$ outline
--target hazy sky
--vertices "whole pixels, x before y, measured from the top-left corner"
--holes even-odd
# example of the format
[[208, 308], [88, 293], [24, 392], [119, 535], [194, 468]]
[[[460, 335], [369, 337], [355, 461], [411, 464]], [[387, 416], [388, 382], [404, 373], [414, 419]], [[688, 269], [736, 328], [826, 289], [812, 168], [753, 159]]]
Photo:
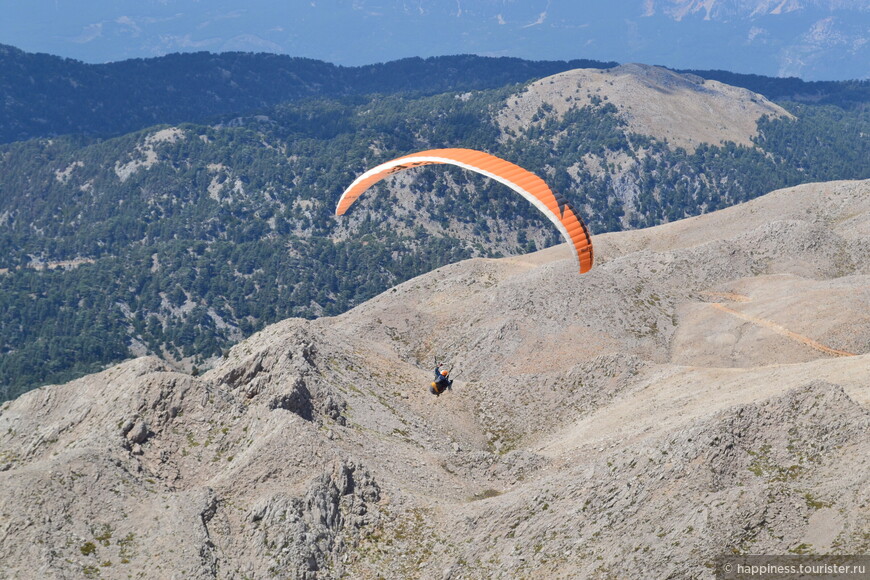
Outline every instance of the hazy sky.
[[870, 74], [870, 2], [863, 0], [814, 0], [806, 10], [783, 14], [759, 9], [772, 4], [766, 0], [722, 0], [697, 3], [686, 0], [611, 0], [603, 2], [568, 0], [21, 0], [0, 0], [0, 42], [31, 52], [42, 52], [95, 63], [194, 51], [224, 52], [229, 51], [268, 52], [315, 58], [342, 65], [372, 64], [412, 56], [432, 56], [467, 53], [541, 60], [590, 59], [665, 65], [673, 68], [722, 69], [775, 76], [801, 76], [808, 79], [867, 78]]
[[501, 0], [282, 0], [77, 0], [2, 0], [4, 18], [0, 26], [0, 42], [32, 52], [44, 52], [95, 62], [200, 50], [219, 52], [235, 50], [274, 52], [317, 58], [338, 64], [357, 65], [405, 57], [492, 51], [528, 58], [578, 58], [561, 52], [553, 42], [528, 50], [525, 38], [516, 38], [512, 44], [507, 30], [520, 31], [520, 37], [529, 37], [530, 29], [546, 21], [550, 0], [505, 1]]

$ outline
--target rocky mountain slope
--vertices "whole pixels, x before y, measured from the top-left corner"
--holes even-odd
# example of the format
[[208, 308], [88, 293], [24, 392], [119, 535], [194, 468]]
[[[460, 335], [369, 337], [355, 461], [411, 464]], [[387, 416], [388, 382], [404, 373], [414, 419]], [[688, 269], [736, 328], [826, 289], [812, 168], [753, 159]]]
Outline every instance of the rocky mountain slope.
[[[212, 125], [161, 125], [112, 139], [94, 140], [70, 136], [0, 146], [0, 209], [0, 363], [0, 403], [38, 386], [71, 380], [131, 357], [151, 354], [202, 369], [238, 340], [284, 318], [336, 315], [411, 277], [459, 259], [524, 253], [558, 243], [558, 234], [533, 207], [495, 181], [452, 168], [422, 168], [385, 181], [348, 216], [335, 217], [333, 208], [342, 190], [372, 164], [415, 151], [440, 147], [465, 147], [487, 151], [537, 173], [572, 202], [594, 233], [645, 227], [711, 211], [796, 183], [870, 178], [870, 115], [823, 106], [787, 105], [794, 116], [757, 93], [652, 66], [626, 65], [607, 71], [577, 69], [520, 87], [430, 95], [288, 102]], [[452, 64], [456, 75], [471, 76], [488, 61], [457, 58], [429, 62], [424, 68]], [[205, 58], [202, 54], [185, 61], [188, 67]], [[504, 65], [485, 76], [494, 82]]]
[[[140, 358], [67, 384], [42, 387], [0, 407], [0, 578], [270, 578], [442, 578], [713, 577], [717, 557], [733, 553], [866, 553], [870, 547], [867, 479], [870, 386], [870, 181], [813, 184], [774, 192], [740, 206], [659, 227], [595, 237], [597, 264], [589, 274], [577, 276], [567, 246], [502, 260], [476, 259], [449, 265], [400, 285], [338, 317], [276, 323], [237, 345], [212, 369], [196, 377], [177, 371], [154, 358]], [[437, 398], [426, 392], [434, 356], [449, 360], [456, 381], [452, 391]]]
[[[540, 123], [543, 118], [563, 115], [570, 110], [585, 107], [604, 100], [614, 104], [631, 132], [665, 139], [671, 148], [682, 147], [691, 152], [701, 143], [719, 146], [729, 141], [739, 145], [753, 146], [752, 138], [757, 136], [757, 122], [762, 116], [793, 118], [786, 110], [752, 91], [692, 75], [679, 74], [664, 68], [640, 64], [628, 64], [605, 70], [577, 69], [556, 74], [531, 84], [525, 91], [512, 99], [500, 114], [498, 121], [503, 130], [514, 130]], [[539, 113], [542, 106], [549, 112], [544, 115]]]

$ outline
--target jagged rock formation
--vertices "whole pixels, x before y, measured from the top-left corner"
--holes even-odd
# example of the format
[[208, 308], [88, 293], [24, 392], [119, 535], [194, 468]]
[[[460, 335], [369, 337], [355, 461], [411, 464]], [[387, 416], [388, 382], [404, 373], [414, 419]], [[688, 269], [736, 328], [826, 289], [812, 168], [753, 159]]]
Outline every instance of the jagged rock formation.
[[[870, 181], [815, 184], [779, 191], [740, 206], [660, 227], [595, 237], [597, 264], [589, 274], [578, 276], [566, 246], [504, 260], [477, 259], [448, 266], [407, 282], [339, 317], [283, 321], [237, 345], [214, 368], [194, 377], [147, 356], [70, 383], [40, 388], [0, 407], [0, 578], [153, 577], [218, 578], [441, 578], [712, 577], [716, 558], [726, 553], [865, 553], [868, 547], [867, 473], [870, 378]], [[431, 360], [448, 357], [456, 376], [453, 390], [436, 399], [427, 392]]]

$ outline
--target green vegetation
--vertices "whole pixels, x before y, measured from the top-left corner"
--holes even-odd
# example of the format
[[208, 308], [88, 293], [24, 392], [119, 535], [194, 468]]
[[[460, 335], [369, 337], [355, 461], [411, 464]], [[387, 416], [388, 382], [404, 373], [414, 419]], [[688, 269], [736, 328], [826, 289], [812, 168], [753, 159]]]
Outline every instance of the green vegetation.
[[[426, 148], [456, 146], [483, 149], [534, 170], [576, 205], [594, 233], [647, 226], [725, 207], [785, 186], [811, 181], [870, 177], [870, 112], [786, 103], [798, 120], [763, 120], [757, 146], [701, 146], [696, 152], [672, 151], [661, 141], [629, 133], [612, 105], [603, 100], [558, 118], [544, 106], [531, 126], [504, 141], [492, 119], [518, 87], [504, 83], [501, 88], [436, 94], [402, 93], [298, 100], [264, 107], [255, 115], [225, 117], [210, 125], [161, 126], [111, 139], [71, 136], [17, 142], [0, 146], [0, 400], [12, 398], [39, 385], [68, 380], [142, 353], [187, 360], [201, 370], [238, 340], [282, 318], [336, 315], [400, 282], [447, 263], [474, 256], [494, 256], [531, 251], [560, 241], [558, 234], [533, 207], [494, 181], [454, 168], [421, 168], [410, 174], [408, 200], [383, 183], [341, 220], [332, 216], [339, 193], [364, 169], [391, 157]], [[602, 160], [600, 171], [592, 171], [581, 160], [589, 153]], [[621, 168], [605, 162], [614, 152], [632, 161]]]
[[87, 556], [93, 554], [96, 550], [96, 545], [92, 542], [88, 541], [83, 544], [80, 548], [81, 554]]
[[724, 83], [745, 88], [761, 94], [772, 100], [804, 102], [820, 105], [834, 105], [841, 108], [865, 110], [870, 99], [870, 80], [832, 81], [804, 81], [795, 77], [767, 77], [759, 75], [735, 73], [719, 70], [695, 71], [679, 71], [696, 74], [706, 79], [717, 80]]
[[471, 501], [476, 501], [496, 497], [503, 493], [499, 491], [494, 489], [487, 489], [480, 492], [476, 493], [471, 497]]
[[833, 505], [831, 502], [827, 502], [817, 499], [814, 495], [809, 492], [806, 492], [803, 494], [807, 507], [811, 509], [816, 510], [824, 508], [829, 508]]
[[780, 465], [771, 457], [771, 445], [765, 444], [757, 451], [748, 450], [747, 452], [753, 459], [749, 466], [749, 470], [755, 475], [763, 478], [769, 483], [793, 481], [801, 476], [805, 470], [805, 467], [797, 463], [786, 466]]
[[802, 543], [789, 549], [788, 552], [794, 554], [803, 555], [812, 553], [812, 545], [804, 543]]
[[427, 58], [408, 58], [387, 63], [356, 67], [341, 67], [321, 61], [264, 53], [196, 53], [174, 54], [152, 59], [135, 59], [105, 64], [88, 64], [45, 54], [29, 54], [9, 46], [0, 45], [0, 91], [4, 105], [0, 110], [0, 143], [72, 133], [103, 136], [120, 135], [160, 123], [209, 122], [218, 116], [254, 110], [293, 100], [359, 94], [409, 92], [420, 95], [496, 88], [577, 68], [602, 68], [616, 65], [592, 60], [552, 61], [524, 61], [516, 58], [463, 55]]

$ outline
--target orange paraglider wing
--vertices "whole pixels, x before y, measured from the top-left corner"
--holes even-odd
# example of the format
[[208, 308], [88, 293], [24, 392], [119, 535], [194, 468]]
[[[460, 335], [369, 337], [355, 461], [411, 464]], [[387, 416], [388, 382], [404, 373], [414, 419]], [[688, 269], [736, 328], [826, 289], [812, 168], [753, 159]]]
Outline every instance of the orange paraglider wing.
[[483, 152], [468, 149], [450, 148], [423, 151], [394, 159], [381, 164], [360, 175], [343, 193], [336, 208], [336, 215], [343, 215], [362, 193], [379, 181], [397, 172], [413, 167], [432, 164], [450, 164], [485, 175], [506, 185], [529, 201], [552, 221], [573, 248], [581, 273], [587, 272], [593, 265], [593, 251], [589, 230], [565, 198], [552, 192], [541, 178], [517, 165]]

